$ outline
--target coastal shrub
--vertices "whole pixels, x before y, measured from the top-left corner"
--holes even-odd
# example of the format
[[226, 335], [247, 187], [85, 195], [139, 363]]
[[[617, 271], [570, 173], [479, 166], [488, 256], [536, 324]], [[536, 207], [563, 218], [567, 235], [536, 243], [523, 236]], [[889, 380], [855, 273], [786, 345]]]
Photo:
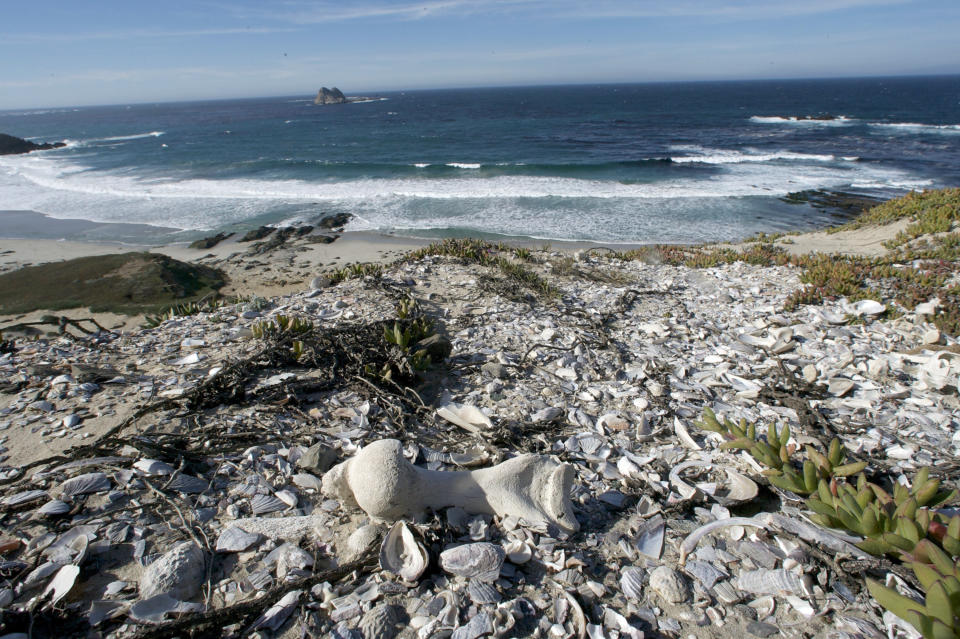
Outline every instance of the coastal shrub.
[[851, 222], [827, 230], [828, 233], [856, 229], [871, 225], [882, 225], [908, 218], [912, 223], [891, 244], [890, 248], [901, 245], [910, 240], [926, 233], [936, 233], [949, 231], [952, 224], [960, 219], [960, 187], [918, 192], [911, 192], [904, 196], [887, 201], [871, 208]]

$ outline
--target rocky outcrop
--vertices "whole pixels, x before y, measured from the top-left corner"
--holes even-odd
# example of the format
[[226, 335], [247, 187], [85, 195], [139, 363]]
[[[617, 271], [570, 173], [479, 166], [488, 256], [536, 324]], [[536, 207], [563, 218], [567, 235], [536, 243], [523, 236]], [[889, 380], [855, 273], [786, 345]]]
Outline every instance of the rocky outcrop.
[[37, 150], [46, 150], [64, 147], [66, 143], [60, 142], [39, 144], [13, 136], [5, 134], [0, 134], [0, 155], [13, 154], [22, 154]]
[[349, 99], [336, 87], [329, 89], [326, 87], [322, 87], [319, 91], [313, 103], [318, 105], [341, 104], [349, 102]]

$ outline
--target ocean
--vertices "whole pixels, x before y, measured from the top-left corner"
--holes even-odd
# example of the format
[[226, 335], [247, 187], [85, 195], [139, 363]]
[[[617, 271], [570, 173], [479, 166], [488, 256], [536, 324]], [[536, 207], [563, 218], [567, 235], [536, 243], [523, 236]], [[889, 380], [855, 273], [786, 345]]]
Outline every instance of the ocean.
[[[927, 78], [887, 78], [468, 89], [375, 93], [372, 101], [315, 107], [310, 96], [6, 111], [0, 111], [0, 132], [42, 141], [68, 140], [67, 148], [0, 158], [0, 210], [32, 210], [54, 218], [138, 224], [135, 239], [147, 243], [186, 241], [218, 230], [243, 230], [266, 224], [311, 223], [334, 212], [354, 215], [347, 228], [432, 238], [459, 235], [637, 244], [734, 240], [759, 232], [806, 230], [837, 222], [838, 211], [784, 201], [786, 195], [816, 189], [889, 198], [912, 190], [960, 185], [960, 76]], [[80, 226], [97, 239], [108, 239], [118, 226]]]

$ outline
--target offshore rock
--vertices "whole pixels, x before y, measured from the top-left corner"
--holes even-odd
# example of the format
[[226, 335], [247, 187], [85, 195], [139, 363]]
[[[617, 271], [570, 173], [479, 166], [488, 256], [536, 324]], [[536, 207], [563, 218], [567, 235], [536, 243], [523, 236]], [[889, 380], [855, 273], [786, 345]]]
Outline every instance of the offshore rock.
[[326, 87], [322, 87], [319, 91], [313, 103], [317, 105], [340, 104], [346, 103], [349, 101], [343, 93], [336, 87], [329, 89]]
[[39, 144], [13, 136], [5, 134], [0, 134], [0, 155], [15, 154], [22, 154], [37, 150], [46, 150], [65, 147], [65, 143], [61, 142]]

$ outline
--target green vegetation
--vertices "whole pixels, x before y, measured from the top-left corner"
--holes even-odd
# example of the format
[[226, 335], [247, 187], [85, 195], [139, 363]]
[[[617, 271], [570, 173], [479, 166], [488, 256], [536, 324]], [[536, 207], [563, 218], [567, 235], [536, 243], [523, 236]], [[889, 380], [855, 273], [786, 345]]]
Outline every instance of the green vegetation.
[[148, 312], [159, 312], [170, 307], [216, 295], [226, 281], [221, 271], [205, 266], [185, 263], [161, 254], [132, 252], [121, 254], [86, 257], [18, 269], [0, 276], [0, 314], [24, 313], [40, 309], [58, 310], [88, 306], [94, 312], [109, 311], [133, 315]]
[[401, 261], [416, 261], [425, 257], [437, 255], [457, 258], [466, 263], [471, 263], [498, 269], [508, 281], [528, 289], [537, 295], [547, 298], [559, 298], [560, 292], [542, 277], [522, 264], [510, 259], [503, 254], [508, 253], [527, 255], [526, 249], [511, 249], [503, 244], [492, 244], [483, 240], [468, 238], [449, 238], [412, 252], [405, 256]]
[[[910, 194], [875, 206], [850, 223], [827, 231], [851, 230], [872, 224], [884, 224], [907, 218], [911, 223], [895, 239], [885, 243], [890, 252], [883, 257], [873, 258], [816, 254], [791, 257], [783, 248], [765, 241], [777, 236], [759, 236], [742, 250], [704, 246], [658, 245], [612, 255], [616, 258], [699, 268], [708, 268], [741, 261], [756, 265], [775, 266], [791, 265], [801, 269], [800, 279], [806, 285], [789, 296], [784, 305], [785, 310], [793, 310], [805, 304], [817, 304], [842, 297], [852, 301], [871, 299], [913, 310], [918, 304], [937, 298], [941, 301], [938, 310], [930, 319], [943, 333], [960, 335], [960, 286], [957, 282], [957, 274], [960, 269], [960, 231], [954, 229], [960, 222], [960, 189], [954, 188]], [[892, 306], [886, 313], [887, 317], [900, 316], [901, 310]]]
[[[867, 462], [848, 462], [841, 442], [835, 438], [823, 453], [810, 444], [805, 447], [804, 459], [794, 460], [795, 447], [789, 444], [790, 432], [786, 425], [780, 432], [773, 423], [767, 430], [766, 441], [757, 437], [757, 425], [742, 420], [738, 425], [727, 419], [720, 421], [708, 407], [696, 424], [703, 429], [718, 433], [726, 440], [720, 448], [744, 449], [767, 468], [763, 473], [774, 486], [805, 496], [811, 520], [826, 527], [844, 530], [864, 538], [855, 545], [873, 555], [885, 555], [903, 562], [912, 569], [917, 580], [926, 591], [925, 602], [917, 602], [873, 580], [867, 580], [868, 590], [880, 605], [912, 624], [927, 638], [957, 637], [960, 626], [960, 513], [950, 517], [936, 507], [957, 498], [957, 492], [943, 489], [940, 480], [930, 477], [930, 468], [920, 468], [909, 488], [894, 482], [890, 492], [866, 477]], [[851, 478], [858, 474], [855, 485]]]

